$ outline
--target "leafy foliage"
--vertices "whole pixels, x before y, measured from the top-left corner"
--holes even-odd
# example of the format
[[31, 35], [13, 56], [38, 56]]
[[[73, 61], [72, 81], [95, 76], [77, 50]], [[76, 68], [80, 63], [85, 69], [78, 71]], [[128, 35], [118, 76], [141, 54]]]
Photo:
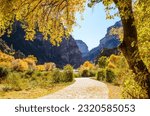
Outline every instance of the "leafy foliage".
[[91, 77], [95, 76], [95, 72], [96, 68], [94, 65], [95, 64], [90, 63], [89, 61], [85, 61], [83, 65], [80, 66], [79, 71], [80, 75], [83, 77]]
[[9, 74], [9, 70], [7, 68], [3, 67], [0, 66], [0, 83], [2, 79], [3, 81], [7, 76]]
[[97, 80], [102, 81], [106, 80], [106, 70], [104, 69], [99, 69], [97, 72]]
[[105, 68], [107, 64], [107, 57], [105, 56], [103, 56], [99, 58], [98, 62], [99, 68]]
[[72, 82], [74, 77], [73, 74], [73, 67], [72, 66], [68, 64], [69, 65], [64, 66], [63, 75], [63, 82]]
[[116, 76], [112, 69], [107, 68], [106, 71], [106, 82], [112, 83], [116, 77]]
[[12, 64], [12, 69], [16, 71], [23, 71], [21, 72], [28, 70], [28, 63], [20, 59], [17, 59], [13, 61]]
[[51, 71], [56, 68], [56, 67], [55, 63], [46, 63], [44, 64], [45, 70], [46, 71]]
[[139, 85], [139, 83], [135, 81], [136, 76], [135, 75], [130, 69], [129, 71], [128, 71], [123, 75], [126, 79], [123, 85], [122, 97], [124, 98], [133, 99], [141, 99], [148, 98], [146, 89]]
[[67, 36], [67, 37], [71, 34], [69, 34], [72, 30], [73, 25], [76, 24], [75, 20], [75, 16], [76, 12], [82, 12], [84, 9], [84, 5], [86, 0], [1, 0], [0, 3], [0, 31], [0, 35], [3, 35], [7, 28], [7, 33], [10, 34], [12, 30], [12, 26], [15, 20], [22, 22], [22, 26], [26, 32], [26, 40], [30, 40], [34, 39], [36, 29], [38, 29], [38, 31], [43, 33], [45, 39], [48, 39], [49, 35], [51, 38], [50, 40], [53, 45], [56, 45], [62, 41], [62, 36]]

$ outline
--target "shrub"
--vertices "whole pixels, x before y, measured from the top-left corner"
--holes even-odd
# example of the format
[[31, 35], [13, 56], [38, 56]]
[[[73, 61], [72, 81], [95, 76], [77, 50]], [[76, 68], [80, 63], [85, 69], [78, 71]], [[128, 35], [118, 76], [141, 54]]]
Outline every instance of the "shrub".
[[134, 73], [132, 71], [128, 71], [124, 74], [125, 82], [124, 81], [123, 86], [122, 97], [128, 99], [143, 99], [148, 98], [147, 93], [147, 91], [145, 87], [144, 89], [145, 84], [143, 87], [138, 83], [137, 82], [137, 81], [135, 81], [135, 77], [136, 79], [137, 80], [137, 78], [138, 78], [139, 82], [138, 80], [139, 83], [141, 81], [139, 80], [141, 78], [143, 81], [144, 75], [140, 75], [140, 77], [138, 77], [140, 78], [136, 77]]
[[86, 60], [82, 66], [85, 68], [89, 69], [93, 69], [94, 67], [94, 66], [91, 62], [87, 61]]
[[107, 68], [106, 71], [106, 82], [112, 83], [114, 80], [116, 76], [112, 69]]
[[28, 70], [28, 66], [27, 62], [24, 61], [20, 59], [17, 59], [12, 62], [12, 66], [13, 70], [17, 71], [21, 71], [22, 72]]
[[7, 61], [8, 62], [0, 62], [0, 65], [1, 67], [12, 68], [11, 62]]
[[44, 65], [37, 65], [36, 68], [36, 70], [41, 71], [45, 71], [45, 69]]
[[0, 80], [4, 80], [7, 76], [9, 74], [9, 70], [8, 69], [4, 67], [0, 67]]
[[85, 68], [80, 71], [80, 75], [83, 77], [94, 77], [96, 75], [96, 71], [95, 71], [91, 69], [92, 70]]
[[37, 60], [36, 57], [35, 57], [31, 55], [30, 55], [26, 58], [22, 60], [25, 61], [28, 65], [29, 70], [35, 70], [36, 68], [36, 64]]
[[58, 70], [60, 69], [55, 69], [52, 73], [52, 81], [51, 79], [52, 83], [59, 83], [62, 77], [62, 73]]
[[21, 73], [13, 73], [9, 74], [6, 80], [7, 87], [8, 85], [10, 89], [11, 87], [11, 90], [20, 91], [20, 90], [29, 89], [30, 87], [29, 80], [24, 78], [23, 79]]
[[64, 67], [62, 80], [64, 82], [69, 82], [73, 81], [73, 67], [71, 65], [67, 65]]
[[37, 77], [32, 77], [35, 79], [30, 82], [34, 85], [35, 88], [37, 86], [43, 88], [49, 87], [51, 84], [51, 75], [43, 76], [45, 75], [39, 77], [35, 76]]
[[7, 85], [6, 85], [1, 89], [5, 92], [12, 91], [13, 89], [11, 86]]
[[107, 67], [110, 68], [115, 69], [117, 67], [111, 62], [109, 62]]
[[78, 78], [82, 76], [78, 73], [74, 73], [74, 78]]
[[97, 80], [102, 81], [104, 81], [106, 77], [106, 70], [104, 69], [99, 69], [97, 73]]
[[44, 66], [46, 71], [51, 71], [56, 68], [56, 67], [55, 63], [45, 63]]
[[99, 58], [98, 62], [99, 68], [105, 68], [107, 64], [107, 59], [109, 59], [105, 56], [103, 56]]
[[89, 77], [90, 73], [89, 75], [89, 70], [88, 69], [84, 69], [81, 73], [81, 76], [84, 77]]
[[0, 62], [12, 62], [14, 59], [14, 57], [6, 54], [0, 51]]
[[28, 70], [25, 72], [25, 75], [33, 76], [31, 75], [35, 72], [32, 70]]

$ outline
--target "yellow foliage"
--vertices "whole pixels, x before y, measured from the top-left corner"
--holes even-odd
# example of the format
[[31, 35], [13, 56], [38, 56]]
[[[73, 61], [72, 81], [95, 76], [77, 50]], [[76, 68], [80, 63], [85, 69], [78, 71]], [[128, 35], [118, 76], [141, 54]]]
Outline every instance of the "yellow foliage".
[[7, 33], [11, 34], [12, 29], [12, 25], [15, 20], [20, 21], [24, 24], [23, 27], [26, 32], [26, 39], [28, 40], [32, 40], [34, 39], [35, 31], [35, 27], [39, 26], [38, 27], [39, 31], [43, 33], [45, 39], [47, 39], [49, 34], [51, 38], [50, 40], [53, 45], [56, 45], [62, 41], [62, 37], [64, 36], [68, 37], [69, 36], [71, 31], [74, 24], [76, 24], [75, 20], [75, 16], [76, 12], [80, 12], [81, 13], [84, 9], [86, 1], [87, 0], [0, 0], [0, 35], [4, 34], [6, 29], [8, 29]]
[[41, 71], [45, 71], [45, 69], [44, 65], [37, 65], [36, 68], [36, 70]]
[[51, 71], [56, 68], [56, 67], [55, 63], [50, 63], [52, 62], [48, 63], [45, 63], [44, 66], [46, 71]]
[[109, 62], [107, 67], [109, 68], [113, 68], [113, 69], [117, 67], [111, 62]]
[[25, 61], [27, 63], [30, 70], [34, 70], [36, 68], [36, 64], [37, 60], [36, 57], [32, 56], [29, 56], [26, 58], [22, 60]]
[[17, 60], [12, 61], [12, 66], [13, 70], [20, 71], [24, 71], [28, 70], [28, 63], [20, 59], [15, 59]]
[[0, 51], [0, 62], [12, 62], [14, 59], [14, 57], [6, 54]]
[[91, 62], [87, 61], [86, 60], [82, 66], [85, 68], [90, 69], [94, 68], [94, 66]]
[[14, 57], [6, 54], [0, 51], [0, 66], [8, 68], [11, 68], [11, 63], [14, 59]]
[[11, 67], [11, 62], [0, 62], [0, 66], [2, 67], [11, 68], [12, 66]]

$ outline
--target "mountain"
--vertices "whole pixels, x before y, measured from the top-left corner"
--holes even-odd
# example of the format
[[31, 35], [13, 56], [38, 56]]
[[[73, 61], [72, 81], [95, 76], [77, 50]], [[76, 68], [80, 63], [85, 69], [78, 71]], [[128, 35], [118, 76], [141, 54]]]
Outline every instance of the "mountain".
[[6, 42], [1, 39], [3, 38], [0, 38], [0, 51], [2, 51], [4, 53], [14, 56], [16, 58], [24, 58], [25, 56], [22, 52], [18, 50], [19, 51], [15, 51], [11, 46], [9, 47]]
[[[113, 26], [112, 26], [107, 29], [107, 32], [104, 38], [101, 39], [100, 42], [99, 46], [98, 46], [94, 48], [90, 51], [89, 52], [85, 57], [84, 55], [84, 61], [87, 60], [91, 61], [95, 61], [98, 56], [101, 56], [102, 50], [103, 52], [103, 54], [108, 54], [105, 56], [110, 56], [112, 54], [117, 54], [119, 51], [117, 48], [120, 44], [119, 36], [116, 34], [111, 34], [111, 30], [114, 29], [118, 29], [122, 27], [122, 25], [121, 21], [116, 22]], [[110, 50], [111, 52], [108, 51]]]
[[88, 53], [89, 52], [88, 47], [86, 44], [87, 43], [85, 43], [81, 40], [76, 40], [76, 43], [79, 48], [80, 52], [81, 50], [82, 56], [82, 57], [86, 56]]
[[63, 40], [59, 47], [55, 46], [52, 45], [49, 40], [44, 40], [42, 34], [38, 32], [36, 33], [34, 41], [27, 41], [24, 39], [25, 33], [21, 27], [19, 23], [16, 23], [13, 31], [9, 38], [7, 35], [5, 35], [2, 37], [5, 42], [6, 42], [9, 47], [12, 46], [14, 50], [19, 51], [20, 51], [26, 56], [30, 55], [34, 55], [38, 60], [38, 64], [42, 64], [46, 62], [54, 62], [57, 66], [61, 68], [67, 64], [70, 64], [76, 68], [80, 66], [81, 65], [83, 60], [82, 59], [82, 55], [76, 43], [76, 42], [72, 36], [68, 39], [63, 38]]
[[0, 37], [0, 51], [1, 51], [8, 54], [13, 52], [13, 50], [7, 45], [5, 41], [3, 41]]

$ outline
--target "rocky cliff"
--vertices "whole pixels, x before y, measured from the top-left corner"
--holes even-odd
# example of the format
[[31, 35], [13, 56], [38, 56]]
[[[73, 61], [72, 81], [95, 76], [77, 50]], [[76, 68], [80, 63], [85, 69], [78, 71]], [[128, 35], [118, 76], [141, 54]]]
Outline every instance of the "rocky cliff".
[[81, 40], [76, 40], [77, 46], [78, 46], [80, 51], [81, 51], [82, 55], [82, 57], [84, 57], [89, 53], [88, 46], [85, 44], [87, 43], [85, 43]]
[[69, 39], [67, 39], [63, 38], [63, 40], [59, 47], [55, 46], [52, 45], [49, 41], [50, 40], [43, 40], [43, 37], [41, 33], [37, 33], [35, 37], [36, 39], [33, 41], [27, 41], [24, 39], [25, 33], [19, 24], [17, 24], [14, 30], [10, 36], [11, 37], [8, 37], [5, 35], [2, 37], [5, 42], [6, 42], [9, 47], [12, 46], [13, 46], [13, 49], [17, 51], [19, 50], [20, 51], [26, 56], [31, 55], [35, 55], [33, 56], [37, 57], [39, 65], [40, 64], [42, 64], [46, 62], [52, 62], [56, 63], [57, 66], [61, 68], [67, 64], [70, 64], [76, 68], [79, 67], [82, 62], [82, 56], [80, 51], [73, 37], [71, 35]]
[[[114, 27], [116, 29], [122, 27], [122, 25], [121, 21], [116, 22], [113, 26], [112, 26], [107, 29], [107, 32], [104, 38], [100, 40], [100, 42], [99, 46], [98, 46], [94, 48], [85, 56], [84, 55], [84, 60], [88, 60], [93, 61], [99, 56], [100, 56], [103, 50], [103, 54], [107, 54], [107, 56], [111, 55], [112, 54], [117, 54], [119, 52], [118, 49], [113, 49], [116, 48], [120, 45], [120, 41], [118, 35], [115, 35], [111, 33], [111, 31]], [[111, 52], [108, 51], [110, 50]]]

